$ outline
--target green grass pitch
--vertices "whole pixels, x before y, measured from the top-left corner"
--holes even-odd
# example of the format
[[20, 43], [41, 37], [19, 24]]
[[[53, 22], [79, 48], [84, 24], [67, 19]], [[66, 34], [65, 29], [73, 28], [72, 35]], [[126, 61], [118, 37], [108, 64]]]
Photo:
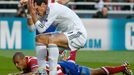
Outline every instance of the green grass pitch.
[[[132, 70], [134, 71], [134, 51], [85, 51], [79, 50], [77, 53], [77, 58], [76, 63], [81, 64], [79, 65], [87, 66], [92, 68], [96, 68], [102, 66], [113, 66], [120, 65], [124, 62], [123, 61], [127, 60], [131, 65]], [[0, 50], [0, 75], [8, 75], [8, 73], [12, 73], [17, 72], [19, 71], [17, 70], [12, 62], [12, 56], [16, 51], [17, 50], [4, 50]], [[24, 52], [25, 55], [30, 55], [35, 56], [35, 51], [22, 50], [18, 50], [17, 51], [21, 51]], [[122, 75], [122, 73], [117, 73], [119, 74], [114, 74], [117, 75]]]

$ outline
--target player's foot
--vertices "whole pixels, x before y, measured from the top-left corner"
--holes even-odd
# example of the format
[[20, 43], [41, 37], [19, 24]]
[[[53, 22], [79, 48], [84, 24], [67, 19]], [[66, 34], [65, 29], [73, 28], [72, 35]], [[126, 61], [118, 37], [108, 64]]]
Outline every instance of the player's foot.
[[131, 69], [130, 68], [130, 64], [128, 62], [124, 62], [123, 66], [125, 67], [125, 71], [124, 69], [123, 74], [128, 75], [133, 75], [133, 73]]

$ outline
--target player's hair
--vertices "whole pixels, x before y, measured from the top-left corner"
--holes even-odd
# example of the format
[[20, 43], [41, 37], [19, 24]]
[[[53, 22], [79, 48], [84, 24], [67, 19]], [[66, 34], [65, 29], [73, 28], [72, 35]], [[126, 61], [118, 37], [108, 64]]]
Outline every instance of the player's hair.
[[41, 6], [40, 5], [43, 3], [48, 4], [48, 0], [34, 0], [34, 4], [36, 1], [37, 5]]
[[14, 61], [16, 57], [24, 58], [26, 56], [21, 52], [17, 52], [13, 55], [13, 59]]

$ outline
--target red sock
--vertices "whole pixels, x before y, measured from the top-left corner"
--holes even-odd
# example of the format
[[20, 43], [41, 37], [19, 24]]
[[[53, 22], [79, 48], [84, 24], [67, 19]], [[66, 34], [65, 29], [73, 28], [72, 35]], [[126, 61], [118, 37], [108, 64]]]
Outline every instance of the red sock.
[[117, 73], [122, 72], [126, 69], [125, 68], [124, 66], [119, 66], [115, 67], [102, 67], [103, 70], [106, 70], [104, 71], [108, 74], [106, 75]]
[[68, 60], [74, 61], [75, 63], [76, 59], [76, 54], [77, 50], [73, 51], [70, 52], [70, 57], [69, 55]]
[[46, 61], [48, 61], [48, 55], [49, 57], [48, 50], [46, 56]]

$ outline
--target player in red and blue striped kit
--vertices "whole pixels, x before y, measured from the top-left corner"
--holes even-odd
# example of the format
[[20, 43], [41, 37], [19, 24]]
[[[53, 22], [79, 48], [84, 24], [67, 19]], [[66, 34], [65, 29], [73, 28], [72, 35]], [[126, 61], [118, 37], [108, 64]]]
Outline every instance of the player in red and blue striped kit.
[[[109, 75], [117, 73], [122, 72], [126, 75], [131, 75], [133, 74], [131, 70], [130, 69], [130, 65], [128, 63], [124, 63], [124, 64], [120, 66], [108, 67], [103, 67], [95, 69], [93, 69], [83, 66], [81, 66], [72, 62], [66, 61], [59, 61], [59, 63], [57, 65], [57, 75]], [[26, 56], [21, 52], [16, 52], [13, 56], [13, 61], [15, 65], [17, 68], [18, 69], [23, 71], [23, 73], [15, 74], [18, 75], [39, 75], [39, 72], [36, 72], [38, 68], [37, 59], [38, 58], [30, 56]], [[50, 66], [46, 65], [46, 73], [42, 74], [45, 75], [49, 75], [49, 67]]]

